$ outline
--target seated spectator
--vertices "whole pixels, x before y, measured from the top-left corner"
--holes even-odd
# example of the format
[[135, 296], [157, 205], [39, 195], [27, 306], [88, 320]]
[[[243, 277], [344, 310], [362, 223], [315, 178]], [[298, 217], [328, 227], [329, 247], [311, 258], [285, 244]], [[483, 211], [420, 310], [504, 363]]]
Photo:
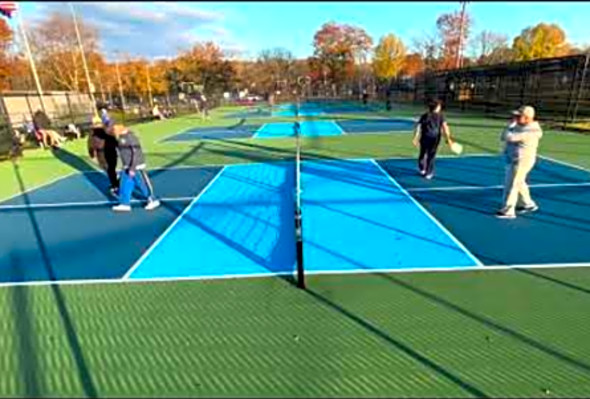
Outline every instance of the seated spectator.
[[16, 160], [22, 157], [23, 153], [23, 147], [25, 143], [26, 135], [21, 132], [17, 129], [13, 129], [12, 142], [11, 150], [9, 155], [11, 159]]
[[152, 115], [154, 119], [160, 120], [165, 119], [164, 115], [161, 113], [157, 104], [154, 104], [154, 106], [152, 110]]
[[58, 148], [65, 139], [56, 132], [55, 130], [51, 129], [51, 122], [48, 116], [42, 110], [38, 109], [33, 116], [33, 123], [36, 135], [44, 145], [44, 148], [49, 147]]
[[66, 138], [69, 137], [73, 137], [76, 139], [77, 139], [81, 138], [81, 134], [80, 130], [73, 124], [71, 123], [66, 126], [65, 133]]

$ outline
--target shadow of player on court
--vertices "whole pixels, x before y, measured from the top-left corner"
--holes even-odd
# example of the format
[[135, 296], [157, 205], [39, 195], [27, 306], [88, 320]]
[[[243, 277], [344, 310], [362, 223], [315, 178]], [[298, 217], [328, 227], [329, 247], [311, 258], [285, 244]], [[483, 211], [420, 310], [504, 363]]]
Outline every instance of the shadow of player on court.
[[93, 164], [82, 157], [64, 148], [57, 148], [52, 150], [53, 155], [59, 160], [73, 168], [81, 173], [87, 181], [91, 183], [94, 188], [108, 199], [112, 199], [109, 193], [110, 184], [107, 176], [105, 172], [96, 169], [96, 168]]

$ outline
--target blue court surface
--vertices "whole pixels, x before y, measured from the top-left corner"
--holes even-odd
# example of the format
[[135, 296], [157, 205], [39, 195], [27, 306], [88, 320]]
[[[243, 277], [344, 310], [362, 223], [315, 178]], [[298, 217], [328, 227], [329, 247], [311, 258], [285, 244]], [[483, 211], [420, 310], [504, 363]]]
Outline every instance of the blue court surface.
[[179, 142], [206, 139], [220, 139], [243, 138], [250, 138], [260, 127], [260, 125], [237, 125], [239, 126], [217, 127], [210, 127], [194, 128], [171, 136], [164, 139], [163, 142]]
[[416, 123], [410, 119], [376, 119], [358, 119], [340, 120], [336, 121], [343, 131], [349, 134], [376, 133], [405, 132], [409, 133], [413, 131]]
[[242, 111], [228, 114], [223, 117], [226, 119], [259, 118], [271, 117], [272, 113], [268, 110], [260, 108], [252, 108], [254, 109], [249, 109]]
[[272, 111], [272, 116], [293, 117], [297, 115], [302, 116], [317, 116], [322, 114], [322, 108], [315, 104], [305, 103], [300, 106], [298, 114], [296, 108], [297, 108], [295, 104], [282, 104], [275, 107], [276, 109]]
[[[335, 136], [341, 135], [344, 133], [338, 124], [332, 121], [304, 121], [300, 122], [301, 134], [304, 137]], [[294, 124], [292, 123], [269, 123], [264, 125], [255, 133], [254, 138], [268, 138], [291, 137], [295, 137]]]
[[[62, 281], [138, 281], [153, 279], [192, 279], [252, 276], [292, 275], [295, 268], [294, 194], [296, 169], [292, 161], [216, 167], [193, 167], [154, 170], [150, 172], [163, 205], [152, 212], [145, 211], [138, 200], [130, 214], [114, 214], [109, 207], [115, 202], [106, 195], [107, 179], [101, 172], [75, 174], [0, 203], [0, 233], [4, 240], [0, 252], [1, 283]], [[428, 181], [417, 176], [414, 159], [304, 161], [301, 166], [304, 264], [307, 273], [358, 273], [376, 271], [430, 271], [480, 269], [492, 266], [579, 266], [590, 262], [590, 172], [547, 159], [540, 159], [529, 179], [532, 194], [540, 207], [540, 211], [511, 220], [498, 220], [493, 215], [500, 203], [502, 193], [503, 163], [497, 156], [466, 156], [438, 159], [435, 179]]]
[[[408, 133], [414, 129], [414, 121], [407, 119], [352, 119], [333, 121], [328, 120], [300, 121], [302, 135], [308, 137], [335, 136], [343, 134], [366, 134], [399, 132]], [[275, 138], [294, 137], [293, 122], [278, 122], [261, 125], [242, 125], [226, 127], [211, 127], [191, 129], [166, 138], [163, 142], [179, 142], [206, 139], [213, 140], [219, 140], [235, 138]]]
[[[353, 102], [339, 101], [309, 101], [300, 104], [299, 115], [302, 116], [315, 116], [323, 114], [336, 114], [359, 113], [371, 112], [372, 108], [368, 106], [363, 106]], [[296, 104], [282, 104], [275, 107], [277, 109], [271, 113], [275, 116], [285, 116], [290, 117], [295, 116]]]

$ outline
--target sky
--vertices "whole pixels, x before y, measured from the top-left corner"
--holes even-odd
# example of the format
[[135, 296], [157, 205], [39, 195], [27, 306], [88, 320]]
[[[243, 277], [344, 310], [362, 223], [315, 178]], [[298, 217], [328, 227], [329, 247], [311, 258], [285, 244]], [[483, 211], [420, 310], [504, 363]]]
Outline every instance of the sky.
[[[118, 52], [153, 59], [173, 56], [198, 41], [213, 40], [226, 50], [240, 58], [255, 58], [262, 49], [281, 47], [288, 49], [299, 59], [313, 54], [313, 35], [325, 22], [332, 21], [360, 26], [372, 36], [376, 43], [383, 34], [394, 33], [411, 49], [413, 38], [435, 32], [435, 21], [441, 13], [456, 11], [460, 8], [459, 2], [284, 2], [114, 2], [75, 2], [75, 9], [82, 18], [98, 27], [102, 41], [103, 51], [112, 59]], [[467, 7], [474, 20], [472, 32], [476, 33], [484, 29], [507, 35], [510, 41], [525, 28], [542, 22], [559, 24], [565, 30], [569, 41], [577, 45], [590, 44], [590, 27], [588, 21], [590, 2], [469, 2]], [[26, 24], [32, 26], [53, 10], [70, 11], [66, 2], [23, 2], [19, 5]]]

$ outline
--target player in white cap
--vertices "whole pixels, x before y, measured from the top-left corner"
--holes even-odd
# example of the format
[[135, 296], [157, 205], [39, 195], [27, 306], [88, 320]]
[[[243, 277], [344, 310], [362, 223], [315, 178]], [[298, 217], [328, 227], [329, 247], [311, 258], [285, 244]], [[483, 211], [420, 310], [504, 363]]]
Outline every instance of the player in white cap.
[[496, 214], [497, 218], [511, 219], [515, 218], [517, 213], [535, 212], [538, 208], [537, 204], [532, 200], [526, 180], [529, 173], [533, 168], [536, 161], [538, 145], [543, 133], [539, 124], [535, 119], [535, 109], [530, 106], [523, 106], [513, 112], [513, 118], [511, 122], [502, 134], [501, 139], [505, 144], [504, 155], [506, 162], [506, 169], [503, 206]]

